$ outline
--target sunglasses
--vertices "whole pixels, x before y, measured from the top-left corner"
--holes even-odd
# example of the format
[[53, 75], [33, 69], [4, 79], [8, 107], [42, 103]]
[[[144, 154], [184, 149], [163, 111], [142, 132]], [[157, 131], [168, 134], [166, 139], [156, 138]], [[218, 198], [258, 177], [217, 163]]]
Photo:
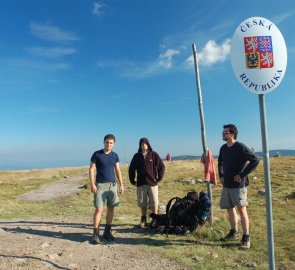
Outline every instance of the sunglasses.
[[227, 135], [232, 133], [229, 131], [223, 131], [222, 134]]

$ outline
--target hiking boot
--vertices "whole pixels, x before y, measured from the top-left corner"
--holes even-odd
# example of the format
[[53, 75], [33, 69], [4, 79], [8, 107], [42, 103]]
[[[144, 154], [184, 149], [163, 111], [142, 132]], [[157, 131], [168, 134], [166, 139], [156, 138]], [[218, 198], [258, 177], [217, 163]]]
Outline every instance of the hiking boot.
[[139, 226], [141, 228], [145, 228], [147, 225], [146, 216], [142, 216], [141, 219]]
[[108, 241], [114, 241], [115, 239], [115, 238], [112, 233], [111, 230], [111, 225], [106, 225], [103, 235], [103, 238]]
[[239, 239], [239, 233], [235, 230], [231, 229], [229, 233], [224, 237], [219, 240], [226, 242], [229, 241], [234, 241]]
[[251, 236], [247, 235], [244, 234], [242, 238], [241, 244], [240, 247], [242, 249], [249, 249], [250, 247], [250, 237]]
[[150, 226], [150, 228], [154, 229], [158, 227], [158, 225], [156, 219], [152, 219]]
[[93, 232], [93, 243], [95, 244], [99, 244], [100, 243], [99, 236], [99, 229], [94, 229]]
[[114, 241], [115, 239], [115, 238], [112, 233], [111, 231], [104, 231], [103, 235], [104, 239], [110, 241]]

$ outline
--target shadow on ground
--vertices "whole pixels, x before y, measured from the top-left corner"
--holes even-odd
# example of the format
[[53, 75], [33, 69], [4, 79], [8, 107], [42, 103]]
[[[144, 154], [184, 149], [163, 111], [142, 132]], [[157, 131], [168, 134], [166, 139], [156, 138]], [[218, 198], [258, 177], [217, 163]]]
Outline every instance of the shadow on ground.
[[[81, 243], [88, 242], [92, 245], [92, 226], [84, 223], [75, 223], [43, 221], [24, 221], [8, 222], [0, 222], [1, 229], [6, 232], [11, 233], [26, 234], [46, 237], [77, 242]], [[113, 242], [107, 241], [102, 238], [101, 239], [102, 244], [111, 244], [134, 245], [161, 246], [180, 244], [184, 244], [180, 241], [172, 241], [168, 238], [162, 239], [155, 239], [152, 237], [148, 237], [154, 235], [153, 231], [149, 230], [143, 230], [134, 226], [131, 227], [130, 224], [120, 224], [122, 225], [113, 226], [113, 230], [115, 234], [115, 241]], [[104, 229], [102, 225], [101, 232]]]

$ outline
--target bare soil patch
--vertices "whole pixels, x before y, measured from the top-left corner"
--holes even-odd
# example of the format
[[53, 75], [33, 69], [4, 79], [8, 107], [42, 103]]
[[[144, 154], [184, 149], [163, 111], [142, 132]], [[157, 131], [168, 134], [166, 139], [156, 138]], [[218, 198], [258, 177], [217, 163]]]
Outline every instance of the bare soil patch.
[[82, 184], [81, 182], [84, 178], [85, 180], [85, 175], [81, 174], [80, 174], [65, 178], [54, 183], [43, 185], [39, 190], [35, 190], [25, 194], [18, 197], [20, 199], [31, 201], [43, 201], [61, 199], [72, 195], [81, 191]]
[[[143, 235], [140, 230], [127, 225], [114, 227], [113, 231], [116, 238], [115, 242], [108, 242], [102, 240], [101, 244], [93, 245], [91, 239], [92, 229], [89, 223], [81, 221], [80, 222], [67, 220], [51, 220], [44, 219], [40, 220], [10, 221], [0, 221], [0, 269], [84, 269], [145, 269], [164, 270], [185, 269], [187, 268], [169, 259], [164, 258], [155, 251], [142, 247]], [[168, 245], [167, 241], [159, 240], [157, 245]]]
[[[154, 250], [146, 248], [143, 244], [153, 246], [169, 245], [169, 240], [151, 240], [148, 244], [145, 234], [148, 232], [136, 228], [132, 225], [125, 224], [118, 226], [113, 226], [113, 231], [116, 238], [115, 242], [101, 241], [101, 244], [95, 245], [92, 242], [92, 227], [89, 220], [50, 219], [44, 218], [43, 219], [23, 220], [0, 220], [0, 269], [6, 270], [31, 269], [112, 269], [120, 270], [127, 269], [140, 270], [144, 269], [153, 270], [171, 270], [188, 269], [174, 261], [163, 257]], [[33, 191], [19, 197], [20, 199], [34, 201], [40, 201], [60, 199], [81, 191], [81, 182], [85, 175], [77, 175], [63, 179], [55, 183], [42, 186], [39, 190]]]

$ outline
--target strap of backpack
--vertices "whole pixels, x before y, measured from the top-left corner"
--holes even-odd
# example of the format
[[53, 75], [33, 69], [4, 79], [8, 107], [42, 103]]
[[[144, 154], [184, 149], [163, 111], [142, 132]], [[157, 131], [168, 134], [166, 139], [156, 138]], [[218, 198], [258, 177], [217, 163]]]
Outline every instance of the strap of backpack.
[[168, 203], [167, 202], [166, 210], [166, 214], [168, 214], [171, 207], [172, 201], [175, 200], [175, 202], [180, 199], [179, 197], [175, 197], [171, 199], [170, 199]]

